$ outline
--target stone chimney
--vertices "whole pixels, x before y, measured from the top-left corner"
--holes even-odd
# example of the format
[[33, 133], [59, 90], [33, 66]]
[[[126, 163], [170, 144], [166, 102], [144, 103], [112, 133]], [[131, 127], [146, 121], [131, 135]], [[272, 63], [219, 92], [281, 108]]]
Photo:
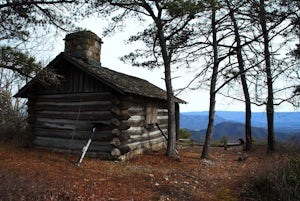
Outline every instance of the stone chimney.
[[66, 35], [65, 42], [65, 53], [71, 56], [82, 59], [88, 62], [91, 61], [91, 62], [95, 62], [95, 61], [100, 63], [101, 59], [101, 48], [102, 40], [94, 33], [90, 31], [81, 31], [77, 32]]

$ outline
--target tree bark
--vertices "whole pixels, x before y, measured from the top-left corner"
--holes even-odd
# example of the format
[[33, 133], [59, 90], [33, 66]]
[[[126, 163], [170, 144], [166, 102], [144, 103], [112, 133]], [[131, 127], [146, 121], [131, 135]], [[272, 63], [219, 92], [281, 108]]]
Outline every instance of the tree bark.
[[171, 59], [172, 55], [171, 51], [172, 50], [168, 51], [164, 30], [164, 26], [161, 18], [160, 18], [162, 13], [161, 12], [160, 8], [158, 8], [158, 14], [156, 14], [160, 17], [156, 17], [151, 9], [147, 3], [143, 2], [145, 8], [149, 13], [154, 21], [156, 25], [158, 36], [159, 43], [164, 64], [165, 76], [165, 81], [167, 93], [167, 97], [168, 117], [168, 136], [167, 151], [166, 155], [170, 157], [176, 157], [177, 155], [176, 144], [176, 125], [175, 110], [175, 106], [173, 90], [172, 84], [171, 67]]
[[207, 128], [206, 132], [205, 141], [203, 147], [201, 158], [201, 159], [205, 159], [208, 158], [208, 148], [209, 150], [211, 136], [213, 132], [214, 122], [215, 111], [216, 95], [216, 91], [215, 93], [218, 71], [219, 64], [218, 57], [218, 51], [216, 21], [216, 8], [213, 2], [212, 5], [212, 20], [211, 18], [212, 25], [213, 45], [213, 55], [214, 59], [213, 70], [210, 87], [210, 98], [209, 115], [209, 119]]
[[259, 1], [260, 11], [259, 16], [260, 24], [263, 33], [264, 47], [264, 48], [265, 70], [267, 78], [267, 89], [268, 93], [266, 109], [267, 116], [268, 132], [268, 150], [267, 148], [268, 153], [275, 151], [275, 145], [274, 124], [274, 113], [273, 92], [273, 82], [271, 66], [271, 62], [269, 46], [269, 39], [267, 25], [266, 19], [265, 0], [261, 0]]
[[245, 130], [246, 144], [245, 149], [248, 151], [252, 149], [252, 143], [251, 122], [251, 102], [248, 87], [246, 78], [246, 74], [244, 64], [244, 60], [242, 54], [242, 50], [241, 39], [239, 31], [239, 27], [238, 27], [234, 12], [235, 11], [231, 8], [230, 3], [228, 0], [226, 0], [226, 2], [230, 12], [230, 17], [232, 22], [233, 22], [235, 38], [237, 44], [236, 51], [236, 52], [240, 74], [241, 81], [244, 95], [245, 103], [245, 111], [246, 109], [245, 116]]
[[168, 135], [167, 152], [167, 156], [171, 157], [175, 157], [177, 156], [176, 145], [176, 126], [175, 109], [175, 105], [173, 91], [171, 77], [171, 70], [170, 63], [168, 60], [167, 63], [165, 65], [165, 79], [167, 92], [168, 108]]

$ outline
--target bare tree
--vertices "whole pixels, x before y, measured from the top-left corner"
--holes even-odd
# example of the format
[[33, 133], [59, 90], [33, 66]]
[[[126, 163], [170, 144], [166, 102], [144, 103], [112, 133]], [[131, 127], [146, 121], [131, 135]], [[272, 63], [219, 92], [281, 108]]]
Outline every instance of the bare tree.
[[216, 6], [217, 6], [215, 1], [213, 1], [211, 5], [211, 19], [213, 47], [213, 67], [210, 86], [210, 98], [209, 115], [209, 119], [205, 137], [205, 140], [201, 156], [202, 159], [208, 158], [208, 150], [210, 145], [210, 141], [213, 130], [214, 124], [215, 109], [216, 99], [216, 88], [218, 72], [219, 65], [218, 46], [217, 32], [216, 21], [216, 10], [217, 10]]
[[274, 123], [274, 107], [273, 98], [274, 100], [273, 91], [273, 80], [271, 66], [271, 58], [269, 48], [269, 32], [267, 27], [267, 23], [266, 19], [267, 19], [265, 7], [265, 1], [263, 0], [259, 0], [259, 20], [263, 35], [264, 49], [265, 69], [267, 80], [268, 95], [266, 107], [268, 126], [268, 152], [273, 152], [275, 149], [275, 144]]
[[[97, 1], [93, 6], [99, 8], [103, 12], [108, 13], [108, 10], [116, 8], [122, 10], [120, 15], [113, 16], [113, 23], [111, 28], [117, 27], [117, 22], [123, 21], [127, 16], [136, 17], [140, 20], [151, 21], [149, 27], [133, 36], [129, 40], [130, 42], [139, 41], [143, 41], [147, 49], [139, 49], [123, 57], [123, 61], [130, 61], [132, 65], [151, 68], [158, 66], [164, 66], [164, 78], [167, 92], [168, 108], [168, 137], [167, 156], [172, 157], [177, 156], [176, 147], [176, 131], [175, 108], [174, 95], [172, 81], [172, 65], [184, 58], [181, 54], [189, 40], [192, 32], [191, 21], [195, 18], [195, 14], [203, 4], [190, 1], [162, 1], [156, 0], [152, 1], [140, 0], [135, 0], [133, 1]], [[147, 58], [146, 61], [140, 61], [139, 58]], [[111, 7], [106, 7], [108, 5]]]
[[[235, 5], [235, 7], [232, 7], [231, 3], [227, 0], [226, 1], [227, 7], [228, 7], [231, 20], [233, 24], [235, 38], [236, 46], [236, 54], [238, 62], [238, 65], [243, 91], [245, 102], [245, 127], [246, 145], [245, 149], [247, 150], [251, 150], [252, 148], [252, 144], [251, 123], [251, 101], [247, 83], [246, 74], [242, 50], [242, 45], [239, 27], [236, 19], [235, 14], [240, 5]], [[233, 3], [237, 4], [236, 2]]]

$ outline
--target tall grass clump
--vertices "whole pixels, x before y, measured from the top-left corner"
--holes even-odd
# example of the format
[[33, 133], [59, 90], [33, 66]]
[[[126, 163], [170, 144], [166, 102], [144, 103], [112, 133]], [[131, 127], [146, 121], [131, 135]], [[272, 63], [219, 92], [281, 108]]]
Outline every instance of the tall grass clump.
[[300, 155], [296, 156], [292, 156], [285, 165], [276, 169], [270, 170], [263, 173], [259, 176], [253, 179], [248, 187], [247, 191], [242, 194], [242, 200], [273, 201], [300, 201]]
[[11, 96], [10, 92], [3, 90], [0, 86], [0, 141], [4, 142], [13, 143], [17, 145], [26, 146], [31, 142], [31, 135], [29, 131], [28, 133], [28, 129], [26, 119], [27, 113], [26, 115], [25, 105], [17, 100], [14, 101]]

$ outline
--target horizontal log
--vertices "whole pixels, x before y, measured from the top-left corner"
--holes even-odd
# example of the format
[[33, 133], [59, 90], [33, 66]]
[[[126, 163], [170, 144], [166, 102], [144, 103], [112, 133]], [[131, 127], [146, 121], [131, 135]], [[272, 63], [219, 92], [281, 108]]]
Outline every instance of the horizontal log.
[[159, 125], [168, 124], [168, 119], [158, 119], [157, 122]]
[[122, 123], [118, 126], [117, 127], [118, 129], [122, 131], [126, 130], [130, 128], [130, 127], [131, 126], [126, 123], [120, 122]]
[[158, 121], [163, 120], [168, 120], [168, 116], [157, 116], [157, 119]]
[[69, 120], [61, 119], [51, 119], [41, 118], [37, 118], [37, 119], [35, 122], [36, 126], [40, 128], [50, 128], [55, 129], [74, 130], [87, 130], [93, 127], [93, 126], [96, 122], [99, 126], [100, 122], [105, 128], [112, 126], [111, 125], [110, 121], [96, 121], [98, 122], [92, 121]]
[[159, 138], [162, 136], [161, 132], [158, 130], [152, 132], [141, 134], [143, 135], [130, 135], [130, 137], [126, 143], [130, 143], [142, 141], [146, 141]]
[[112, 128], [112, 135], [114, 136], [118, 136], [122, 133], [121, 132], [118, 128], [114, 128], [113, 130]]
[[[132, 126], [128, 129], [126, 131], [122, 131], [122, 133], [126, 133], [130, 135], [140, 135], [144, 133], [156, 131], [159, 129], [155, 126], [150, 126], [147, 129], [144, 125], [142, 126]], [[168, 125], [166, 124], [161, 124], [163, 125], [159, 125], [161, 129], [165, 132], [167, 132]]]
[[[72, 130], [72, 131], [76, 129], [76, 127], [80, 127], [80, 126], [74, 124], [60, 123], [56, 123], [50, 122], [52, 123], [42, 122], [35, 122], [36, 127], [45, 128], [59, 129], [66, 130]], [[83, 128], [86, 129], [86, 126]]]
[[44, 110], [42, 111], [37, 111], [36, 114], [45, 114], [49, 115], [53, 114], [58, 115], [63, 115], [65, 114], [78, 116], [77, 115], [81, 116], [79, 115], [96, 115], [103, 116], [111, 114], [111, 112], [109, 111], [103, 110], [105, 111], [96, 111], [98, 110], [90, 111], [65, 111], [67, 112], [48, 110]]
[[[147, 128], [143, 127], [140, 127], [142, 129], [138, 129], [139, 127], [133, 127], [136, 129], [132, 130], [129, 129], [125, 132], [131, 135], [141, 135], [146, 133], [150, 134], [149, 133], [157, 132], [159, 130], [156, 126], [152, 126]], [[130, 132], [132, 131], [140, 131], [138, 132]]]
[[[44, 137], [36, 136], [34, 140], [34, 145], [39, 147], [54, 148], [62, 149], [81, 150], [86, 145], [87, 141], [85, 140], [76, 140], [64, 139], [56, 138]], [[113, 146], [109, 143], [111, 142], [104, 142], [92, 141], [90, 146], [88, 150], [90, 152], [104, 152], [109, 153], [113, 148]]]
[[[168, 124], [159, 124], [159, 127], [163, 130], [167, 129], [165, 130], [167, 130], [168, 128]], [[155, 128], [157, 128], [156, 125]]]
[[140, 148], [130, 151], [129, 151], [118, 157], [118, 160], [125, 161], [127, 161], [131, 159], [148, 151], [157, 151], [163, 149], [161, 148], [166, 148], [166, 143], [164, 142], [160, 142], [162, 143], [157, 143], [152, 145], [150, 150], [148, 150], [144, 148]]
[[41, 118], [51, 118], [62, 119], [77, 120], [75, 119], [84, 120], [108, 120], [112, 118], [113, 117], [111, 113], [108, 111], [100, 111], [90, 112], [92, 111], [84, 112], [71, 112], [63, 111], [65, 112], [57, 111], [47, 111], [43, 110], [45, 111], [40, 111], [36, 112], [36, 115]]
[[[95, 125], [95, 124], [89, 123], [88, 122], [80, 124], [76, 124], [76, 122], [73, 124], [58, 124], [52, 123], [38, 122], [34, 124], [36, 128], [47, 129], [53, 129], [62, 130], [66, 131], [71, 130], [72, 133], [74, 131], [72, 130], [79, 131], [86, 131], [90, 132]], [[114, 126], [112, 125], [96, 124], [96, 130], [97, 131], [109, 131], [111, 130], [113, 135], [116, 135], [113, 133], [118, 131], [114, 130]]]
[[111, 156], [115, 158], [118, 158], [121, 154], [120, 150], [117, 148], [115, 148], [111, 150]]
[[[80, 131], [90, 131], [94, 124], [94, 123], [99, 124], [99, 122], [86, 122], [82, 123], [78, 122], [74, 123], [60, 122], [49, 122], [51, 123], [43, 122], [36, 122], [34, 123], [35, 127], [45, 129], [52, 129], [63, 130], [68, 131], [66, 130], [73, 131], [73, 130]], [[114, 126], [110, 124], [106, 124], [108, 125], [96, 126], [96, 130], [100, 131], [104, 131], [111, 130], [111, 134], [114, 136], [116, 136], [120, 135], [122, 129], [122, 131], [124, 131], [130, 127], [127, 125], [122, 124], [117, 128]], [[110, 122], [106, 122], [104, 123], [108, 123]]]
[[111, 145], [114, 145], [112, 146], [116, 147], [120, 146], [121, 143], [119, 138], [118, 137], [114, 137], [111, 141], [111, 143], [110, 141]]
[[46, 124], [51, 125], [51, 124], [55, 126], [55, 125], [62, 126], [67, 125], [71, 125], [75, 126], [80, 127], [87, 125], [92, 126], [95, 124], [100, 125], [102, 124], [107, 126], [112, 125], [113, 125], [111, 121], [112, 120], [94, 121], [87, 121], [81, 120], [59, 119], [43, 118], [39, 118], [39, 116], [36, 120], [37, 123]]
[[158, 108], [157, 111], [159, 113], [164, 114], [162, 113], [166, 114], [166, 117], [168, 113], [168, 109], [162, 108]]
[[[140, 135], [131, 135], [130, 140], [129, 138], [128, 143], [136, 142], [139, 141], [143, 141], [159, 138], [163, 136], [165, 136], [160, 132], [162, 131], [158, 130], [156, 131], [150, 133], [152, 134], [147, 133]], [[164, 131], [163, 131], [166, 136], [168, 134]]]
[[113, 114], [120, 115], [122, 112], [119, 108], [114, 106], [114, 107], [111, 108], [111, 111]]
[[120, 121], [125, 120], [127, 120], [131, 117], [129, 115], [123, 114], [125, 115], [122, 114], [120, 115], [112, 115], [113, 118], [116, 118], [120, 120]]
[[124, 120], [126, 121], [122, 121], [124, 122], [132, 127], [145, 127], [146, 125], [146, 124], [145, 120], [136, 120], [138, 121], [132, 120]]
[[145, 107], [132, 107], [128, 108], [128, 114], [132, 116], [138, 115], [139, 116], [145, 115]]
[[64, 112], [65, 111], [79, 112], [90, 111], [95, 111], [96, 108], [98, 111], [105, 110], [110, 110], [113, 106], [111, 102], [109, 101], [94, 101], [92, 102], [83, 102], [75, 104], [74, 104], [70, 102], [59, 103], [45, 102], [38, 102], [34, 105], [29, 105], [28, 108], [30, 110], [40, 111], [41, 110], [60, 111]]
[[100, 104], [96, 105], [83, 105], [79, 107], [74, 105], [57, 106], [51, 105], [41, 105], [32, 107], [28, 107], [28, 110], [41, 111], [41, 110], [60, 111], [64, 112], [64, 111], [68, 112], [69, 111], [75, 112], [82, 111], [80, 112], [89, 111], [94, 111], [96, 107], [98, 111], [103, 110], [111, 110], [109, 109], [113, 106], [112, 105], [106, 104]]
[[168, 118], [168, 110], [166, 109], [158, 109], [157, 111], [157, 115], [160, 116], [164, 116]]
[[145, 115], [133, 115], [135, 116], [131, 116], [127, 121], [145, 121]]
[[87, 121], [91, 120], [95, 121], [100, 120], [108, 120], [112, 118], [112, 114], [111, 113], [107, 111], [97, 112], [80, 112], [76, 114], [77, 113], [71, 112], [63, 112], [60, 114], [56, 114], [56, 112], [54, 112], [46, 113], [49, 111], [47, 111], [42, 113], [38, 112], [37, 111], [36, 115], [42, 118], [51, 118], [68, 119], [72, 119], [89, 120]]
[[151, 150], [151, 146], [155, 146], [153, 145], [160, 143], [164, 143], [166, 142], [163, 136], [162, 137], [154, 139], [141, 142], [136, 142], [124, 144], [123, 143], [119, 146], [119, 150], [120, 150], [122, 154], [138, 149], [143, 148], [141, 149], [147, 150]]
[[88, 106], [86, 105], [93, 106], [97, 106], [98, 104], [105, 105], [110, 105], [112, 104], [111, 101], [98, 101], [92, 100], [94, 101], [89, 101], [73, 102], [68, 102], [70, 101], [62, 102], [54, 102], [50, 101], [46, 102], [38, 102], [38, 101], [34, 104], [37, 106], [77, 106], [78, 108], [82, 106]]
[[98, 93], [82, 93], [64, 94], [60, 94], [44, 95], [40, 95], [37, 97], [37, 101], [42, 102], [46, 102], [50, 100], [52, 102], [62, 102], [67, 100], [69, 102], [81, 102], [82, 100], [86, 101], [101, 100], [101, 101], [106, 100], [111, 100], [117, 98], [110, 92], [102, 92]]
[[129, 134], [137, 134], [135, 135], [141, 134], [145, 132], [145, 128], [142, 126], [138, 126], [134, 127], [136, 126], [131, 126], [130, 128], [123, 132], [125, 132]]
[[116, 107], [112, 107], [114, 108], [111, 108], [111, 112], [117, 119], [122, 120], [126, 120], [130, 118], [130, 116], [126, 110], [120, 110], [120, 109]]
[[[136, 116], [131, 116], [128, 120], [124, 120], [124, 122], [125, 122], [129, 125], [135, 127], [141, 126], [145, 126], [146, 124], [145, 116], [141, 116], [135, 115]], [[168, 117], [166, 116], [157, 116], [157, 123], [162, 124], [167, 124], [168, 122]]]
[[119, 138], [121, 142], [125, 142], [129, 140], [130, 139], [130, 135], [128, 133], [124, 132], [122, 132], [119, 136]]
[[[71, 130], [59, 130], [55, 129], [39, 128], [35, 128], [34, 134], [37, 136], [48, 137], [60, 138], [75, 139], [88, 140], [90, 137], [92, 133], [92, 130], [85, 131]], [[93, 140], [98, 141], [111, 141], [113, 137], [112, 132], [113, 131], [97, 131], [97, 128], [94, 134], [93, 139]]]
[[111, 118], [111, 123], [116, 126], [120, 126], [121, 125], [121, 121], [115, 118], [113, 118], [112, 120]]
[[[145, 112], [146, 108], [143, 104], [142, 106], [132, 106], [128, 108], [128, 114], [130, 114], [132, 116], [137, 115], [141, 116], [145, 115]], [[168, 109], [161, 108], [157, 108], [157, 115], [162, 116], [168, 116]]]

